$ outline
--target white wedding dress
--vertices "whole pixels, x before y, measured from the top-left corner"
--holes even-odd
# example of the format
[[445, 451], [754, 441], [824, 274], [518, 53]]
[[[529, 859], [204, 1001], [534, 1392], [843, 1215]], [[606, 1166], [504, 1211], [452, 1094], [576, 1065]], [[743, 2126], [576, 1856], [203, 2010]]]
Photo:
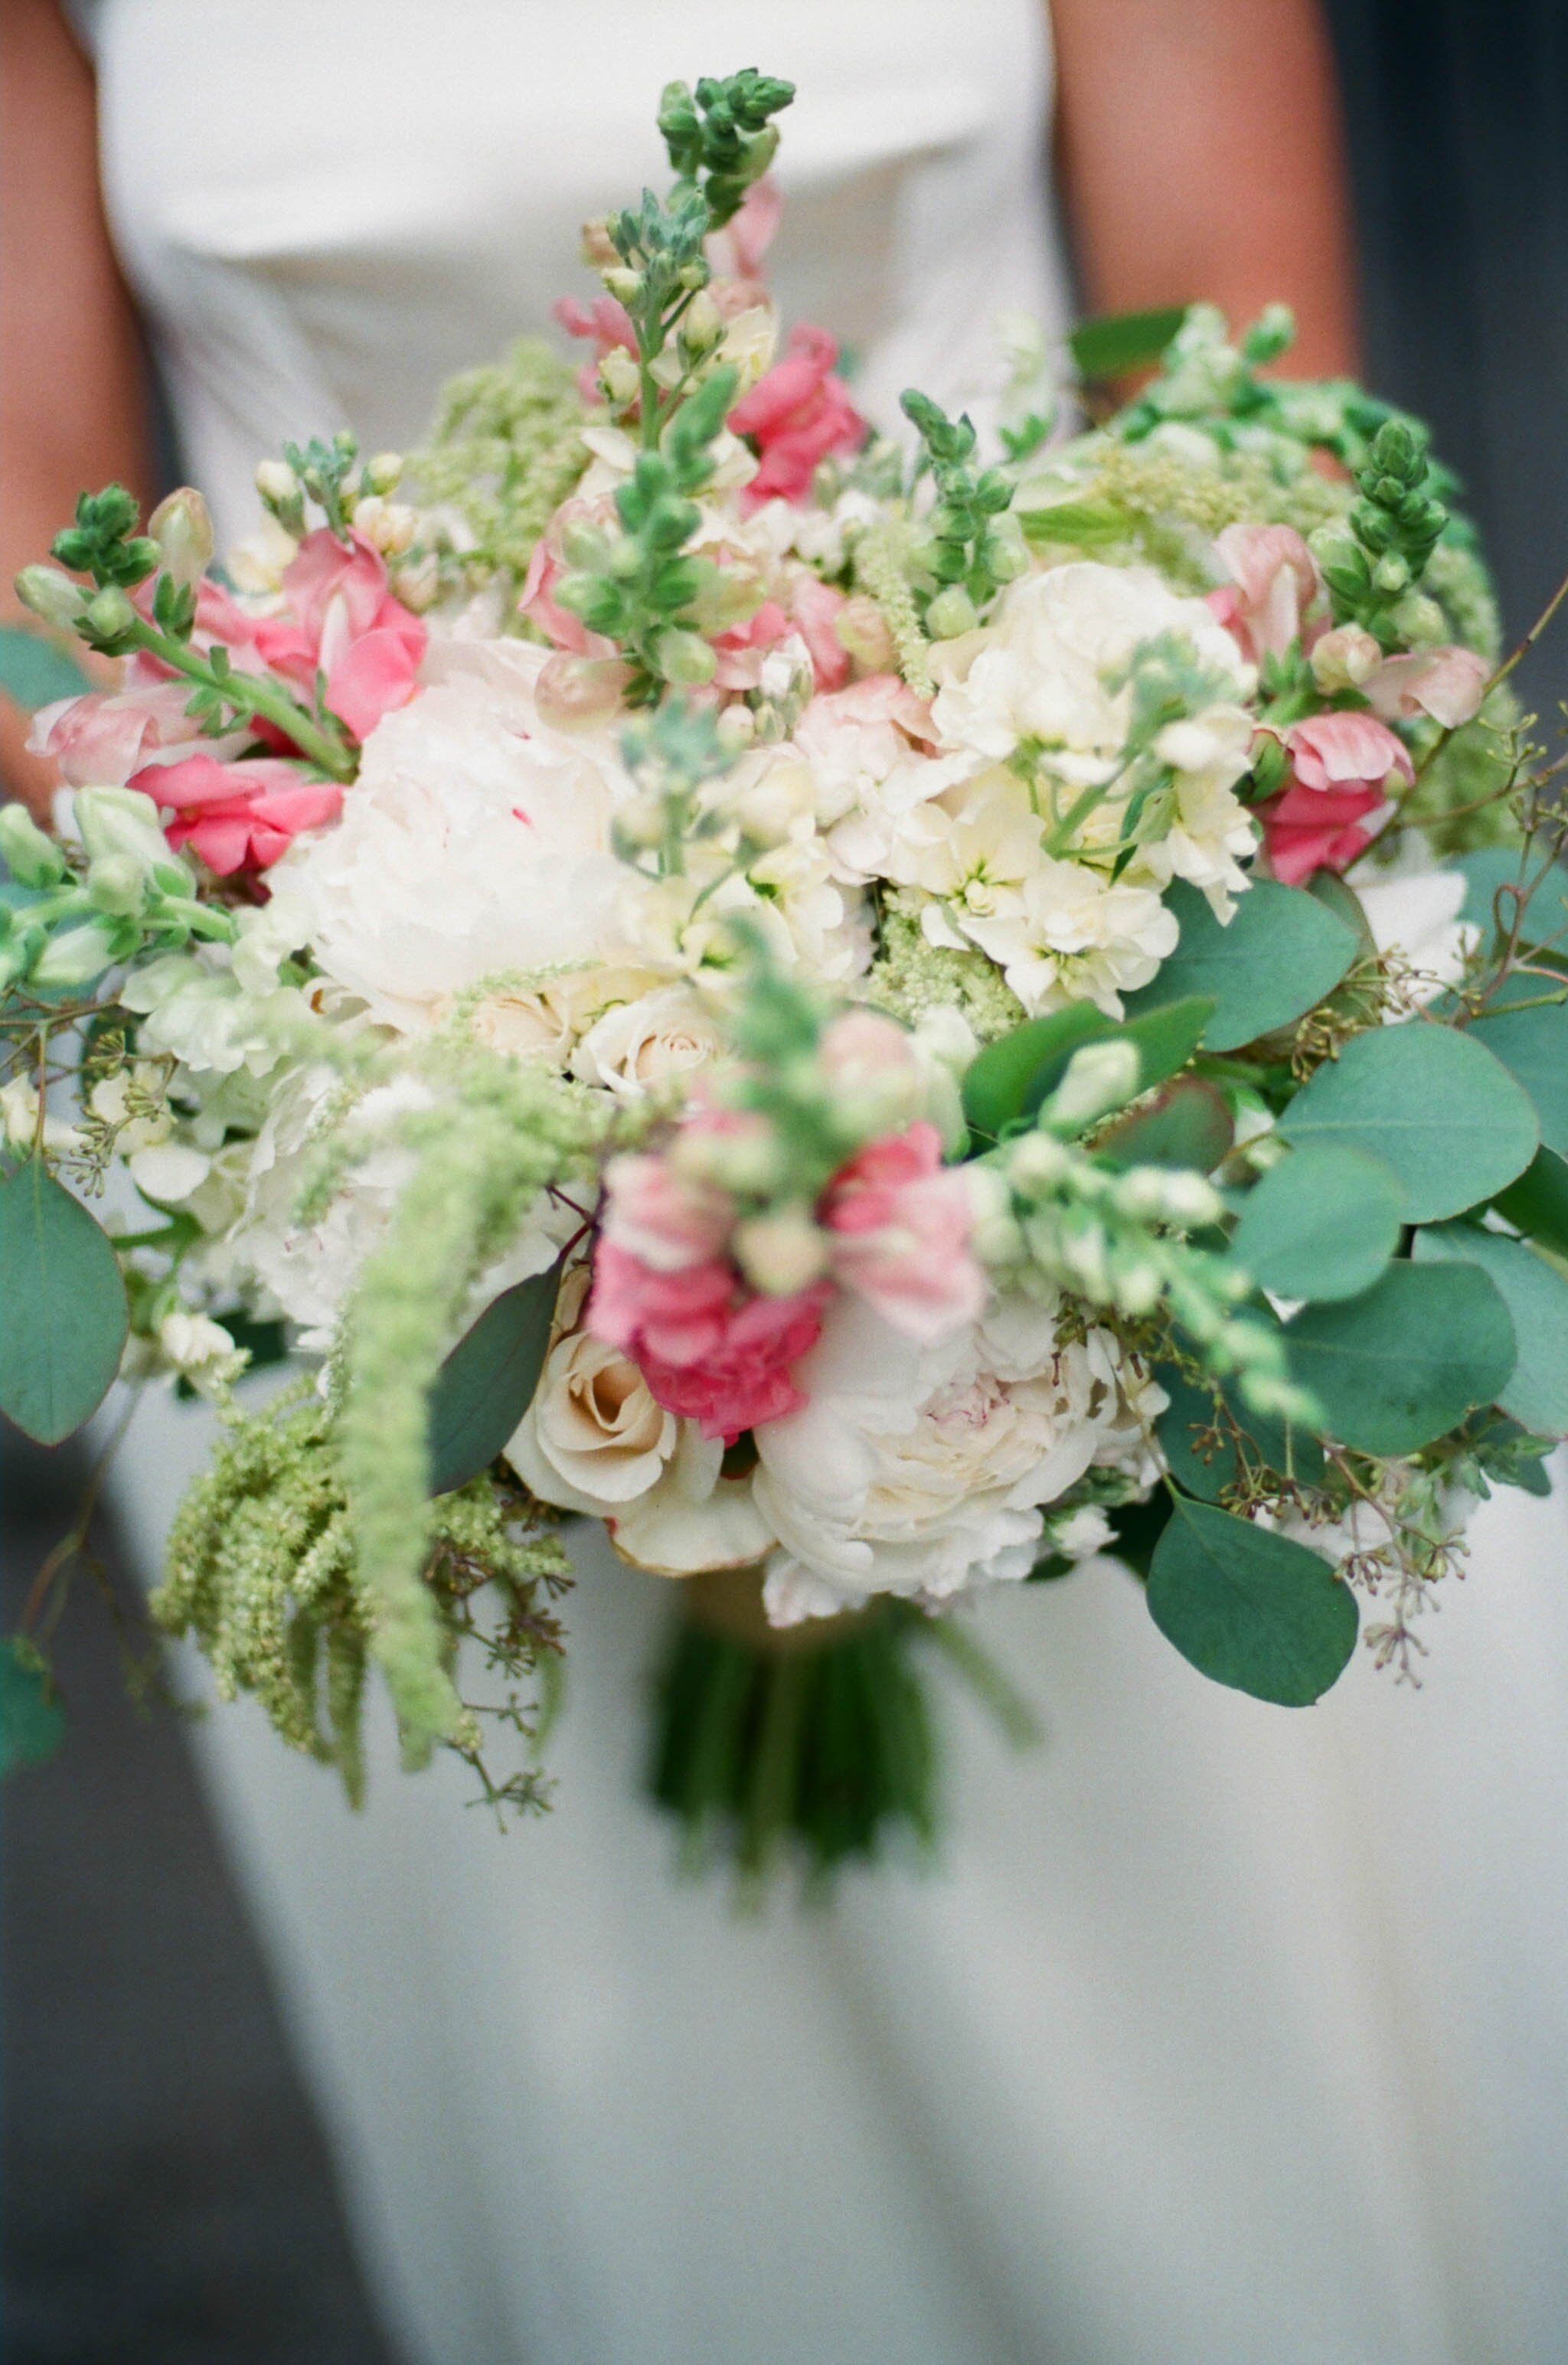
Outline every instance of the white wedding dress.
[[[1112, 1565], [982, 1604], [978, 1625], [1045, 1712], [1047, 1744], [1015, 1760], [964, 1699], [948, 1704], [952, 1829], [939, 1873], [854, 1877], [830, 1913], [735, 1919], [724, 1894], [673, 1881], [669, 1831], [638, 1799], [646, 1673], [666, 1602], [660, 1586], [582, 1546], [552, 1816], [499, 1838], [455, 1765], [404, 1779], [380, 1733], [368, 1810], [351, 1816], [322, 1770], [286, 1755], [250, 1703], [216, 1712], [198, 1736], [204, 1769], [332, 2141], [371, 2286], [409, 2365], [1546, 2365], [1568, 2353], [1568, 1618], [1562, 1508], [1510, 1496], [1477, 1520], [1472, 1575], [1449, 1589], [1419, 1696], [1358, 1664], [1316, 1711], [1274, 1710], [1205, 1684], [1154, 1631], [1135, 1584]], [[250, 528], [252, 464], [283, 439], [352, 422], [372, 450], [417, 437], [441, 378], [546, 325], [550, 299], [575, 286], [577, 223], [661, 172], [651, 114], [663, 80], [755, 62], [800, 82], [781, 162], [789, 207], [774, 275], [784, 303], [858, 349], [867, 402], [886, 407], [911, 380], [951, 399], [998, 309], [1062, 313], [1043, 169], [1049, 57], [1035, 0], [112, 0], [97, 14], [106, 180], [116, 232], [167, 374], [187, 473], [210, 492], [222, 539]], [[151, 1406], [132, 1433], [118, 1499], [151, 1564], [181, 1475], [207, 1449], [202, 1418]]]

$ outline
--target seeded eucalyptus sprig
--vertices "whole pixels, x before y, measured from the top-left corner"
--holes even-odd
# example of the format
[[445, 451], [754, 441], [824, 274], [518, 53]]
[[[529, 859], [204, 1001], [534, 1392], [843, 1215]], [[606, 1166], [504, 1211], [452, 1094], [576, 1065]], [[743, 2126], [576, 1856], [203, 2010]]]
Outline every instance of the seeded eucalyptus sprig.
[[977, 433], [967, 414], [953, 421], [932, 398], [913, 388], [902, 396], [902, 408], [922, 438], [923, 460], [934, 476], [938, 500], [926, 520], [917, 561], [935, 581], [924, 618], [927, 631], [935, 638], [949, 638], [974, 628], [996, 590], [1025, 571], [1027, 555], [1021, 531], [1007, 514], [1014, 487], [1002, 468], [977, 471], [972, 465]]

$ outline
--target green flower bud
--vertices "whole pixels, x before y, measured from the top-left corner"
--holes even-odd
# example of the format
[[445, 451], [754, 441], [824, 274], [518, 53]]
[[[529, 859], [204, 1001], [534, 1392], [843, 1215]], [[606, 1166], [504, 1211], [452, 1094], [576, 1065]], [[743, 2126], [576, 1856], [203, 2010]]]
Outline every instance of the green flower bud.
[[82, 589], [59, 569], [37, 563], [24, 567], [15, 578], [15, 591], [24, 606], [49, 624], [66, 629], [73, 628], [86, 602]]
[[124, 590], [113, 586], [101, 589], [87, 604], [82, 622], [94, 643], [106, 647], [121, 639], [135, 627], [138, 621], [137, 611]]
[[74, 806], [76, 824], [90, 859], [95, 862], [113, 857], [129, 857], [145, 874], [169, 862], [169, 849], [152, 798], [130, 788], [84, 788], [76, 792]]
[[66, 860], [58, 845], [42, 831], [20, 803], [8, 802], [0, 807], [0, 856], [16, 882], [29, 888], [45, 888], [58, 884], [67, 874]]
[[93, 863], [88, 875], [87, 891], [94, 905], [112, 916], [128, 918], [140, 915], [147, 902], [148, 875], [143, 866], [129, 853], [113, 853]]
[[1386, 596], [1394, 597], [1408, 588], [1411, 580], [1411, 569], [1406, 560], [1396, 552], [1388, 552], [1377, 561], [1372, 578], [1375, 588]]
[[84, 984], [100, 975], [118, 955], [124, 934], [106, 917], [94, 919], [67, 929], [51, 937], [32, 967], [32, 983], [45, 989], [65, 988]]
[[644, 291], [644, 274], [618, 263], [604, 269], [600, 275], [607, 292], [624, 306], [629, 308], [639, 300]]
[[373, 456], [365, 465], [363, 473], [369, 493], [385, 497], [394, 491], [401, 479], [404, 468], [403, 455], [396, 452], [386, 451]]
[[673, 627], [659, 633], [654, 646], [659, 672], [670, 683], [684, 687], [700, 687], [711, 681], [716, 669], [716, 656], [710, 644], [694, 633]]
[[955, 638], [976, 628], [979, 622], [978, 613], [969, 595], [956, 584], [950, 584], [932, 600], [925, 618], [927, 631], [933, 639], [945, 640]]

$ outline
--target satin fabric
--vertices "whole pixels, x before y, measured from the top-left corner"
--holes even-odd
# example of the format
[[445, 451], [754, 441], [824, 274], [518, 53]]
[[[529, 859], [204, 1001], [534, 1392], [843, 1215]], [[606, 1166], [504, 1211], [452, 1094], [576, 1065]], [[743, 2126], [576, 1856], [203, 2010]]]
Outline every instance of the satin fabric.
[[[1544, 2365], [1561, 2357], [1566, 2236], [1568, 1632], [1562, 1505], [1509, 1496], [1482, 1513], [1467, 1580], [1447, 1589], [1424, 1691], [1401, 1694], [1362, 1659], [1316, 1711], [1272, 1710], [1204, 1683], [1154, 1632], [1135, 1583], [1112, 1565], [981, 1604], [977, 1627], [1046, 1713], [1047, 1745], [1016, 1760], [962, 1698], [944, 1702], [953, 1823], [939, 1868], [852, 1878], [831, 1914], [735, 1917], [723, 1893], [675, 1881], [669, 1833], [638, 1798], [644, 1696], [666, 1597], [583, 1532], [552, 1815], [501, 1838], [454, 1764], [403, 1778], [378, 1723], [369, 1809], [351, 1816], [322, 1770], [286, 1755], [250, 1703], [216, 1711], [197, 1738], [206, 1777], [325, 2118], [374, 2292], [409, 2365]], [[754, 60], [801, 83], [780, 165], [789, 207], [773, 273], [786, 314], [822, 321], [858, 352], [863, 400], [885, 413], [905, 382], [961, 400], [997, 310], [1063, 314], [1043, 172], [1049, 41], [1030, 0], [785, 0], [778, 7], [518, 0], [109, 0], [99, 23], [105, 174], [115, 230], [164, 367], [188, 474], [210, 493], [222, 539], [249, 529], [252, 465], [284, 439], [352, 422], [372, 450], [418, 438], [440, 378], [546, 326], [554, 295], [592, 290], [573, 262], [577, 223], [660, 173], [652, 107], [663, 80]], [[119, 1478], [119, 1509], [151, 1569], [182, 1476], [206, 1452], [203, 1418], [157, 1402], [139, 1416]]]

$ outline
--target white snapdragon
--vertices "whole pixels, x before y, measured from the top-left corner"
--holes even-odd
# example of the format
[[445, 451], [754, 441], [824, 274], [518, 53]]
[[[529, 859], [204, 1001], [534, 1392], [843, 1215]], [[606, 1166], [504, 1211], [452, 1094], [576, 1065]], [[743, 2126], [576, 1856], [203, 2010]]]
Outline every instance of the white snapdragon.
[[165, 1316], [158, 1329], [158, 1345], [164, 1366], [205, 1395], [231, 1383], [245, 1370], [247, 1358], [227, 1329], [207, 1316], [178, 1308]]

